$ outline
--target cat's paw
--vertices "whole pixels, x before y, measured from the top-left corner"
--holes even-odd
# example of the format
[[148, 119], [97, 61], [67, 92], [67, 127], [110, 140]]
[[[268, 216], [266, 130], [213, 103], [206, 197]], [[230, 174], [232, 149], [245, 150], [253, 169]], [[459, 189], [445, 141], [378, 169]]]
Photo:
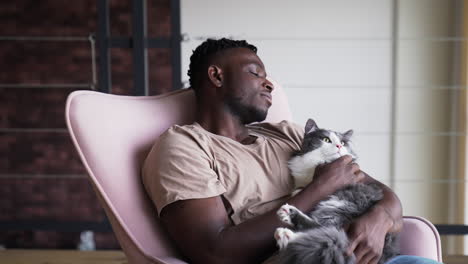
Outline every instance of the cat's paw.
[[285, 223], [291, 226], [293, 226], [292, 219], [291, 217], [297, 209], [295, 207], [288, 204], [283, 204], [285, 205], [281, 206], [277, 212], [277, 214], [280, 220]]
[[294, 232], [287, 228], [277, 228], [274, 235], [275, 238], [279, 249], [281, 250], [287, 247], [288, 244], [295, 236]]

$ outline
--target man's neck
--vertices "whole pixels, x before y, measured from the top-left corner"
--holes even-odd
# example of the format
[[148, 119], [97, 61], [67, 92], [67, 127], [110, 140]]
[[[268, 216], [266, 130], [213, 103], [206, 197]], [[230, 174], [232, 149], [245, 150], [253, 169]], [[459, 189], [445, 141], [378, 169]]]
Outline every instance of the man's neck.
[[196, 121], [201, 126], [206, 130], [212, 133], [230, 138], [243, 144], [251, 144], [256, 139], [249, 136], [248, 130], [246, 126], [242, 123], [238, 117], [234, 116], [228, 111], [219, 111], [219, 107], [216, 111], [201, 111], [197, 112]]

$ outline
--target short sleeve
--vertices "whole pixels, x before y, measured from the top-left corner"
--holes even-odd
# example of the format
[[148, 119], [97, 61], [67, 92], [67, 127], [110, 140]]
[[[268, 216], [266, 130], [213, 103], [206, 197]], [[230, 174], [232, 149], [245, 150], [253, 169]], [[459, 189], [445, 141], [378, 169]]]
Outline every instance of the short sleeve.
[[207, 198], [221, 195], [227, 191], [220, 181], [218, 176], [213, 169], [213, 162], [207, 147], [208, 143], [203, 141], [203, 138], [195, 136], [188, 130], [181, 127], [173, 127], [163, 134], [154, 145], [147, 157], [144, 163], [142, 172], [143, 182], [147, 192], [153, 201], [157, 209], [159, 215], [165, 206], [174, 202], [181, 200]]
[[284, 139], [287, 144], [295, 151], [299, 151], [301, 148], [304, 135], [304, 128], [297, 124], [288, 120], [284, 120], [278, 123], [259, 123], [252, 126], [252, 128], [258, 127], [266, 129], [265, 134], [266, 132], [269, 136], [276, 137], [274, 136]]
[[304, 127], [290, 121], [285, 120], [279, 123], [279, 127], [282, 131], [295, 145], [295, 149], [298, 150], [301, 148], [302, 143], [304, 136]]

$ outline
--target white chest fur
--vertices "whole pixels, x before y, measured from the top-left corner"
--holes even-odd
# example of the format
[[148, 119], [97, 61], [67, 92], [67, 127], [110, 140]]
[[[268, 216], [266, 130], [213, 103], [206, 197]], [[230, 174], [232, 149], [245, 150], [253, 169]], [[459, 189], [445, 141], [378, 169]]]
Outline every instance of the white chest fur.
[[296, 156], [292, 158], [289, 162], [289, 166], [292, 176], [294, 180], [295, 188], [302, 188], [312, 181], [315, 171], [315, 169], [318, 165], [330, 162], [341, 156], [337, 152], [336, 155], [326, 157], [320, 150], [315, 150], [300, 156]]

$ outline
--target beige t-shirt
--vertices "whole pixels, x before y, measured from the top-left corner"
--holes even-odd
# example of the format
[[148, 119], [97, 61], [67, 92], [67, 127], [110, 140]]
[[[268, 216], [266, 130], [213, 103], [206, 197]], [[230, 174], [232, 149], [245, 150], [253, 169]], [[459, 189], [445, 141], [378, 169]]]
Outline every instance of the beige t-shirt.
[[210, 133], [197, 124], [181, 126], [175, 125], [162, 134], [153, 147], [144, 163], [143, 170], [143, 183], [148, 193], [155, 204], [159, 214], [166, 205], [181, 200], [205, 198], [222, 196], [229, 202], [232, 209], [230, 216], [235, 225], [277, 207], [289, 197], [293, 187], [293, 182], [287, 166], [287, 162], [293, 152], [299, 150], [304, 132], [302, 128], [288, 121], [284, 121], [276, 124], [262, 123], [248, 126], [249, 134], [258, 137], [253, 144], [245, 145], [226, 137]]

